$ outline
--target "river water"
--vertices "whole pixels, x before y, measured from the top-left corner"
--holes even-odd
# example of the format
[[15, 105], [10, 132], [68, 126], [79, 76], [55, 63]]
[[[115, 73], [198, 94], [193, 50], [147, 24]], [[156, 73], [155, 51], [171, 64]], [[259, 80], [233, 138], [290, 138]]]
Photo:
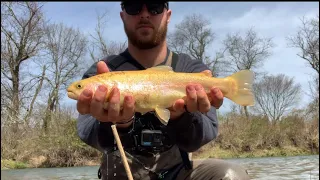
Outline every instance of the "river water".
[[[248, 172], [252, 180], [310, 180], [319, 179], [319, 155], [314, 156], [306, 156], [284, 157], [251, 158], [232, 159], [228, 159], [228, 160], [242, 165], [248, 169]], [[4, 180], [72, 180], [93, 180], [98, 179], [97, 174], [98, 166], [88, 166], [84, 167], [58, 168], [35, 168], [31, 169], [9, 170], [1, 170], [1, 179]]]

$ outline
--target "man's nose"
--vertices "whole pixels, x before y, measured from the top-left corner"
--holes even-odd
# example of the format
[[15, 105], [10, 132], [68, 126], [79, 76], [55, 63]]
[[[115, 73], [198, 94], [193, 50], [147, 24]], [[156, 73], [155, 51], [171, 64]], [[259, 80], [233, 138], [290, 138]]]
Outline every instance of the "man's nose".
[[140, 18], [149, 18], [150, 17], [150, 13], [149, 13], [147, 8], [145, 4], [143, 4], [140, 14]]

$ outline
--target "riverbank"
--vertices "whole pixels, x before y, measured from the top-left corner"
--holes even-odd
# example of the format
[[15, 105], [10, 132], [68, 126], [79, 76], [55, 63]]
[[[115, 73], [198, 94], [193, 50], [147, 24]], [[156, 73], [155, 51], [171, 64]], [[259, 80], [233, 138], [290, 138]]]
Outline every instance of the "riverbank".
[[[278, 122], [270, 122], [267, 117], [259, 115], [251, 115], [249, 119], [242, 115], [233, 112], [219, 117], [219, 134], [214, 140], [193, 153], [193, 158], [232, 158], [290, 156], [309, 155], [319, 154], [319, 117], [307, 116], [300, 111], [296, 112], [292, 112], [285, 116]], [[98, 165], [101, 158], [101, 153], [83, 142], [78, 135], [77, 128], [77, 120], [62, 111], [52, 115], [49, 127], [50, 131], [44, 131], [42, 126], [31, 127], [25, 127], [19, 131], [15, 132], [10, 129], [1, 130], [1, 169], [6, 168], [12, 169], [31, 168], [72, 167]]]
[[193, 153], [193, 158], [196, 159], [217, 158], [225, 159], [234, 158], [249, 158], [270, 157], [279, 157], [296, 156], [315, 155], [319, 155], [319, 153], [317, 152], [312, 152], [309, 150], [304, 149], [300, 148], [292, 147], [277, 148], [256, 150], [248, 152], [240, 152], [229, 150], [225, 150], [218, 147], [211, 147], [210, 149], [198, 150], [201, 152], [197, 152]]
[[[34, 160], [26, 161], [25, 162], [12, 160], [8, 160], [4, 159], [5, 160], [1, 160], [1, 170], [12, 169], [18, 169], [35, 168], [50, 168], [65, 167], [63, 166], [54, 166], [48, 167], [42, 164], [41, 161], [38, 160], [38, 163], [35, 163]], [[70, 167], [92, 166], [96, 166], [99, 165], [100, 160], [88, 160], [82, 162], [81, 165], [75, 165]], [[33, 158], [35, 159], [42, 159], [43, 156], [39, 156], [38, 158]], [[93, 158], [96, 159], [98, 158]]]
[[[216, 147], [208, 148], [206, 146], [198, 151], [194, 152], [192, 158], [195, 159], [218, 158], [222, 159], [239, 158], [248, 158], [271, 157], [279, 157], [300, 156], [319, 155], [319, 153], [310, 151], [303, 149], [294, 147], [276, 148], [252, 151], [253, 152], [236, 152], [234, 151], [221, 149], [220, 147]], [[21, 162], [23, 161], [5, 160], [7, 159], [1, 160], [1, 170], [10, 169], [14, 169], [37, 168], [46, 168], [46, 165], [43, 163], [48, 159], [42, 155], [38, 157], [34, 157], [28, 161]], [[81, 166], [98, 166], [100, 161], [99, 160], [100, 157], [96, 157], [91, 160], [85, 160], [78, 164], [82, 165], [75, 165], [72, 167]], [[56, 166], [59, 167], [61, 166]]]

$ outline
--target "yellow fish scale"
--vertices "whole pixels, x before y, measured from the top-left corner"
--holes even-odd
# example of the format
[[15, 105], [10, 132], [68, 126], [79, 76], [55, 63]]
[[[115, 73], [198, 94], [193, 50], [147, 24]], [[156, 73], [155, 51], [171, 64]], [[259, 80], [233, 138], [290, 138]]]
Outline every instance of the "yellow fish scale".
[[155, 110], [160, 120], [165, 124], [167, 123], [170, 113], [166, 108], [170, 107], [178, 99], [186, 97], [186, 85], [190, 83], [197, 83], [202, 85], [207, 93], [208, 93], [213, 86], [219, 88], [226, 97], [241, 105], [253, 105], [253, 95], [251, 91], [251, 87], [253, 79], [253, 73], [246, 70], [239, 72], [225, 78], [213, 78], [209, 73], [181, 73], [172, 71], [171, 67], [165, 66], [159, 66], [138, 71], [118, 71], [100, 74], [95, 76], [72, 83], [68, 89], [68, 96], [72, 99], [77, 99], [81, 93], [86, 88], [90, 88], [95, 91], [99, 85], [103, 84], [107, 86], [109, 90], [106, 96], [106, 103], [108, 100], [112, 87], [117, 86], [120, 92], [121, 106], [125, 95], [131, 94], [134, 98], [136, 102], [135, 107], [136, 112], [144, 113]]

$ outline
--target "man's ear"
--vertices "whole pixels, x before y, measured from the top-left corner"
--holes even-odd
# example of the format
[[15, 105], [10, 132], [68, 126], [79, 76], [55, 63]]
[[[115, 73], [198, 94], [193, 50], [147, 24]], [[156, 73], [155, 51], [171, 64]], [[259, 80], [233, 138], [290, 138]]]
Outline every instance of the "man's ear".
[[169, 23], [170, 22], [172, 10], [171, 12], [170, 8], [167, 12], [167, 23]]
[[123, 11], [121, 11], [120, 14], [120, 16], [123, 22]]

